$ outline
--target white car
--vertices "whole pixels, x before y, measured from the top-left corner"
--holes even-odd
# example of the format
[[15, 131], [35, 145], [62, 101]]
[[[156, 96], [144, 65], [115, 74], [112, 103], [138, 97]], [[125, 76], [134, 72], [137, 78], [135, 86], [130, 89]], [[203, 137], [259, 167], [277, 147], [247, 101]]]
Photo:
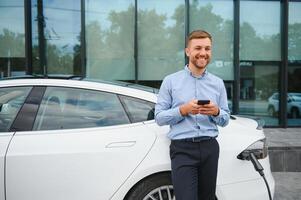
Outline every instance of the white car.
[[[301, 116], [301, 93], [288, 93], [287, 96], [287, 113], [289, 117], [294, 118], [300, 118]], [[271, 116], [277, 116], [279, 112], [279, 100], [280, 98], [279, 93], [274, 93], [268, 100], [268, 114]]]
[[[155, 123], [153, 111], [157, 96], [152, 92], [139, 89], [134, 84], [123, 85], [95, 82], [84, 80], [74, 80], [30, 78], [22, 79], [0, 80], [0, 199], [7, 200], [156, 200], [174, 200], [173, 189], [170, 176], [169, 140], [166, 135], [169, 130], [168, 126], [159, 126]], [[274, 180], [271, 173], [265, 138], [263, 131], [257, 128], [257, 122], [246, 118], [232, 117], [228, 126], [219, 130], [220, 155], [216, 196], [218, 200], [265, 200], [269, 199], [268, 191], [263, 178], [255, 171], [251, 161], [246, 160], [250, 152], [254, 153], [264, 169], [266, 179], [273, 197], [274, 191]]]

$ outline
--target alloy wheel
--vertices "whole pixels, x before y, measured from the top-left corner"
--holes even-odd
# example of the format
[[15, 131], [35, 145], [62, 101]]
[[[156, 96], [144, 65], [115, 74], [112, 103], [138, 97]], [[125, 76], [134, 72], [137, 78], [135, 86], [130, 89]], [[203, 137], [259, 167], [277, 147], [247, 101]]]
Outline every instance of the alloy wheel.
[[144, 200], [175, 200], [174, 194], [173, 191], [173, 186], [171, 185], [165, 185], [167, 186], [162, 186], [158, 188], [156, 188], [147, 194], [143, 199]]

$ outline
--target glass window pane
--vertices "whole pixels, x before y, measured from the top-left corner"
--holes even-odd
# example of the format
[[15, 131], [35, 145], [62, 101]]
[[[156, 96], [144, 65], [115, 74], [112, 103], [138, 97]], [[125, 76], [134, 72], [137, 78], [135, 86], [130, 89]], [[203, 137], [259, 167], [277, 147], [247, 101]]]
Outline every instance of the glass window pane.
[[278, 118], [279, 104], [279, 96], [277, 92], [279, 91], [279, 65], [275, 64], [268, 63], [252, 62], [241, 62], [240, 65], [240, 93], [239, 110], [239, 114], [246, 115], [255, 118], [260, 118], [264, 120], [266, 125], [274, 126], [279, 124]]
[[152, 0], [148, 1], [142, 0], [138, 0], [138, 68], [138, 80], [162, 80], [166, 75], [177, 71], [184, 68], [184, 53], [185, 35], [184, 30], [185, 6], [183, 0], [166, 0], [162, 1], [158, 0]]
[[135, 80], [134, 50], [134, 16], [135, 18], [134, 0], [118, 0], [114, 1], [100, 0], [86, 0], [86, 25], [85, 23], [86, 31], [87, 61], [87, 77], [92, 78], [98, 78], [106, 80]]
[[27, 96], [31, 89], [31, 87], [14, 87], [10, 88], [0, 88], [0, 132], [7, 132], [24, 102]]
[[24, 0], [0, 0], [0, 17], [1, 21], [0, 26], [0, 78], [5, 77], [21, 75], [25, 74], [25, 42], [24, 9]]
[[281, 39], [280, 32], [281, 28], [280, 23], [280, 1], [241, 1], [240, 4], [240, 60], [254, 60], [277, 61], [281, 60]]
[[301, 2], [290, 2], [289, 5], [289, 24], [288, 37], [289, 35], [288, 42], [288, 60], [291, 61], [301, 61]]
[[126, 109], [130, 116], [132, 122], [134, 123], [136, 122], [140, 122], [154, 119], [154, 104], [146, 101], [135, 98], [123, 96], [121, 96], [121, 98], [126, 108]]
[[288, 73], [288, 93], [287, 110], [289, 119], [288, 120], [288, 125], [293, 126], [301, 126], [301, 11], [300, 13], [301, 7], [301, 2], [289, 2], [289, 28], [288, 33], [289, 31], [288, 46], [288, 58], [289, 62]]
[[[48, 1], [44, 1], [32, 0], [32, 23], [33, 61], [34, 67], [33, 69], [35, 73], [42, 73], [44, 65], [46, 66], [48, 74], [81, 74], [80, 37], [81, 22], [80, 5], [80, 0], [66, 0], [62, 1], [58, 0]], [[40, 9], [37, 7], [43, 7]]]
[[208, 70], [213, 73], [225, 80], [234, 80], [233, 55], [234, 26], [233, 19], [233, 1], [227, 0], [204, 0], [193, 0], [190, 4], [189, 11], [190, 9], [190, 17], [189, 15], [190, 22], [189, 26], [191, 31], [197, 29], [202, 29], [208, 31], [212, 35], [213, 39], [213, 55], [211, 63], [208, 66]]
[[110, 125], [126, 124], [130, 122], [118, 98], [115, 94], [108, 93], [90, 90], [65, 88], [48, 87], [42, 100], [34, 126], [33, 130], [44, 130], [67, 129], [112, 126]]

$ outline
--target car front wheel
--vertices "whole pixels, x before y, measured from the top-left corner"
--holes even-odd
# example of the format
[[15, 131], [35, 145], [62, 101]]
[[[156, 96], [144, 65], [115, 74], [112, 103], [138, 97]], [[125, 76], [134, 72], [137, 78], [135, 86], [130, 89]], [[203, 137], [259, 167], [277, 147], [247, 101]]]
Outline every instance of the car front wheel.
[[160, 200], [174, 200], [173, 186], [172, 185], [171, 178], [170, 174], [166, 173], [162, 173], [164, 174], [160, 174], [154, 175], [143, 180], [136, 185], [130, 192], [125, 199], [128, 200], [155, 200], [153, 199]]

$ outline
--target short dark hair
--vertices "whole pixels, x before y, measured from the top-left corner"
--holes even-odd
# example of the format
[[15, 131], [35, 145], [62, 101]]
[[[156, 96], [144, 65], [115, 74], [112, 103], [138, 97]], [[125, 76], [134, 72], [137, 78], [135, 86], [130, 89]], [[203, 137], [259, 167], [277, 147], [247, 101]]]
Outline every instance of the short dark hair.
[[211, 34], [206, 31], [202, 30], [193, 30], [195, 31], [190, 32], [186, 40], [186, 45], [187, 47], [189, 43], [192, 39], [196, 39], [209, 38], [212, 43], [212, 38]]

